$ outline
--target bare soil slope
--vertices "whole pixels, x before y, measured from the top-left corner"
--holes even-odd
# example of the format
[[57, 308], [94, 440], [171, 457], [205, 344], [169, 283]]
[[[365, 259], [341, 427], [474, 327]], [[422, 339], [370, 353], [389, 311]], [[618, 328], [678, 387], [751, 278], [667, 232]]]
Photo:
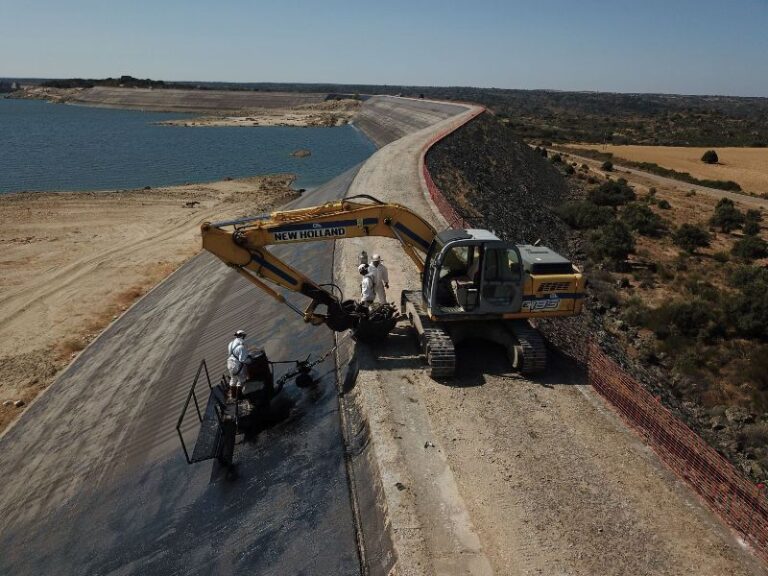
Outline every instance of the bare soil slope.
[[195, 90], [159, 90], [132, 88], [95, 87], [77, 93], [72, 97], [72, 102], [94, 105], [127, 108], [139, 108], [147, 110], [170, 111], [214, 111], [221, 112], [229, 110], [234, 111], [259, 108], [287, 108], [305, 104], [321, 103], [325, 98], [326, 94], [239, 91]]
[[[51, 382], [59, 369], [137, 298], [199, 250], [199, 225], [201, 221], [263, 211], [296, 195], [290, 188], [292, 176], [273, 176], [241, 179], [216, 183], [119, 192], [65, 193], [28, 193], [0, 195], [0, 241], [5, 247], [0, 263], [0, 402], [21, 400], [27, 403]], [[11, 405], [0, 407], [0, 430], [22, 411]]]

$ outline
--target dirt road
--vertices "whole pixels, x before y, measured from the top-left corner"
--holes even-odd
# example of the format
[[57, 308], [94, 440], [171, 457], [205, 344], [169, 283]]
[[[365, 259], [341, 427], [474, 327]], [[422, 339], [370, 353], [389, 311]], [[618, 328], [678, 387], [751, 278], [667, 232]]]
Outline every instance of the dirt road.
[[612, 153], [615, 161], [621, 164], [625, 162], [648, 162], [684, 173], [690, 173], [694, 178], [724, 181], [736, 181], [744, 191], [759, 194], [768, 192], [768, 147], [717, 147], [718, 162], [710, 164], [701, 161], [702, 156], [712, 148], [700, 147], [672, 146], [576, 144], [568, 146], [571, 148]]
[[[426, 376], [411, 335], [404, 328], [383, 347], [361, 349], [357, 399], [371, 421], [372, 437], [380, 463], [395, 542], [405, 567], [414, 573], [441, 574], [453, 569], [465, 574], [710, 574], [761, 574], [765, 572], [703, 506], [669, 474], [645, 445], [604, 408], [601, 400], [575, 377], [568, 364], [555, 358], [545, 379], [527, 380], [510, 373], [503, 351], [481, 342], [459, 348], [460, 375], [453, 383], [441, 385]], [[363, 166], [349, 193], [363, 192], [411, 207], [440, 227], [446, 226], [420, 194], [418, 163], [412, 159], [430, 133], [403, 138], [379, 151]], [[419, 274], [393, 241], [369, 239], [343, 245], [337, 273], [341, 277], [361, 250], [381, 253], [390, 273], [390, 299], [396, 300], [401, 288], [417, 288]]]
[[[768, 199], [692, 184], [654, 174], [615, 163], [613, 172], [619, 177], [624, 173], [632, 176], [636, 180], [644, 184], [649, 183], [650, 186], [662, 185], [676, 190], [687, 191], [693, 190], [697, 193], [701, 193], [716, 199], [728, 198], [749, 208], [768, 209]], [[581, 163], [585, 163], [593, 169], [603, 174], [608, 174], [600, 168], [603, 162], [575, 154], [570, 151], [562, 152], [564, 157], [570, 158]]]

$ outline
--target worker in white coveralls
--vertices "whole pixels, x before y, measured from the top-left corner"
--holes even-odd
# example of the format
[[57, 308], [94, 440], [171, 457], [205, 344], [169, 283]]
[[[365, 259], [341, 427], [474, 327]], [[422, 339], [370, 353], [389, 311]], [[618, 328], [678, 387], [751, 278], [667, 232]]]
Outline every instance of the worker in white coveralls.
[[249, 353], [245, 344], [246, 333], [242, 330], [237, 330], [234, 335], [235, 337], [228, 345], [228, 349], [227, 368], [230, 376], [229, 387], [229, 397], [237, 398], [248, 376], [248, 370], [247, 365], [249, 357]]
[[379, 254], [373, 254], [371, 264], [373, 265], [369, 268], [369, 274], [374, 277], [376, 301], [380, 303], [387, 303], [385, 288], [389, 289], [388, 278], [388, 271], [383, 263]]
[[375, 301], [375, 278], [370, 274], [368, 264], [359, 264], [358, 270], [362, 277], [361, 284], [361, 304], [369, 306]]

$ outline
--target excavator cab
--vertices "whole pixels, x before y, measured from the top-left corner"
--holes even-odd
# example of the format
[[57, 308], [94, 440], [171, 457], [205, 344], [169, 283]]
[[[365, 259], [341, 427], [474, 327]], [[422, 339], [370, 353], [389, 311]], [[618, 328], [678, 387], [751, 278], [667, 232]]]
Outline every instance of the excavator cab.
[[571, 315], [580, 311], [583, 297], [583, 284], [581, 274], [570, 261], [546, 247], [526, 244], [513, 244], [503, 241], [487, 230], [469, 229], [465, 230], [447, 230], [436, 235], [428, 251], [422, 276], [422, 299], [431, 318], [440, 320], [465, 319], [472, 317], [500, 317], [505, 318]]
[[435, 235], [425, 258], [421, 291], [403, 291], [400, 308], [416, 329], [433, 378], [446, 378], [453, 374], [455, 366], [455, 345], [467, 339], [478, 338], [493, 341], [506, 348], [512, 365], [526, 374], [541, 372], [546, 366], [546, 349], [542, 336], [528, 323], [531, 319], [579, 314], [583, 301], [583, 277], [570, 261], [544, 246], [507, 243], [488, 230], [467, 229], [463, 230], [447, 230]]
[[431, 316], [442, 319], [488, 314], [494, 315], [520, 312], [523, 294], [522, 286], [523, 274], [520, 251], [517, 246], [504, 242], [487, 230], [446, 230], [436, 236], [429, 250], [422, 279], [422, 294]]

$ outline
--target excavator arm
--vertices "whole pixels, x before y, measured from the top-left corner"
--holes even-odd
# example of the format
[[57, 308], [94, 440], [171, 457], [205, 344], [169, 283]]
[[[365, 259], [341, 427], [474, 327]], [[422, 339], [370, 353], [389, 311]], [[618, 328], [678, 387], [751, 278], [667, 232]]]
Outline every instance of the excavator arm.
[[[215, 223], [205, 222], [201, 227], [203, 247], [278, 301], [293, 307], [272, 285], [305, 295], [310, 299], [309, 305], [302, 313], [306, 321], [316, 325], [326, 324], [333, 330], [341, 331], [351, 327], [352, 321], [348, 309], [332, 291], [318, 284], [270, 252], [267, 246], [371, 236], [396, 238], [421, 272], [424, 268], [424, 258], [436, 234], [435, 229], [416, 213], [398, 204], [386, 204], [369, 196], [358, 196], [313, 207], [275, 212], [255, 217]], [[326, 313], [318, 313], [315, 308], [325, 304]]]

